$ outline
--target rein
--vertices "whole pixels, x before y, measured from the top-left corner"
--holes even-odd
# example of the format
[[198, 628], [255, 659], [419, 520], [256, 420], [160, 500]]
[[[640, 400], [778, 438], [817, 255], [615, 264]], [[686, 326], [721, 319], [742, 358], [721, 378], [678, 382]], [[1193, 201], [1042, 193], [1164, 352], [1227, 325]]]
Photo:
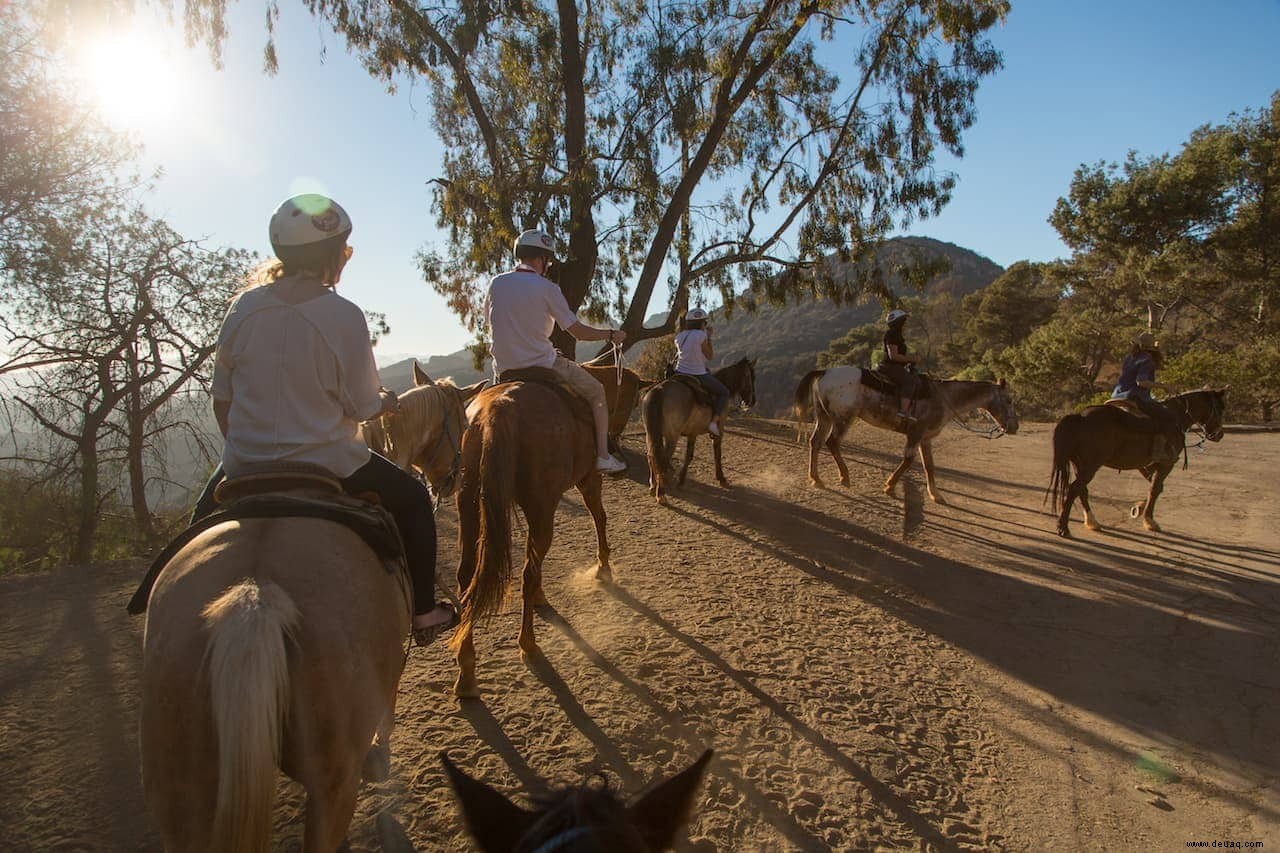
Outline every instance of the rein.
[[621, 388], [623, 376], [622, 344], [617, 342], [611, 342], [610, 345], [614, 362], [616, 369], [616, 385]]
[[[993, 425], [988, 429], [976, 429], [970, 426], [961, 419], [959, 409], [948, 402], [941, 388], [942, 381], [937, 381], [934, 386], [937, 393], [937, 398], [950, 415], [953, 422], [965, 430], [989, 440], [1001, 437], [1007, 434], [1007, 430], [986, 408], [977, 407], [982, 414]], [[998, 389], [1000, 386], [992, 386]]]
[[[451, 404], [457, 407], [462, 413], [462, 421], [466, 421], [465, 411], [460, 400], [437, 387], [436, 392], [446, 397], [446, 404], [441, 407], [441, 427], [450, 448], [453, 452], [453, 458], [449, 469], [442, 481], [439, 492], [443, 495], [454, 482], [460, 465], [461, 455], [461, 435], [455, 436], [453, 429], [451, 429], [449, 408]], [[437, 498], [437, 508], [443, 499]]]

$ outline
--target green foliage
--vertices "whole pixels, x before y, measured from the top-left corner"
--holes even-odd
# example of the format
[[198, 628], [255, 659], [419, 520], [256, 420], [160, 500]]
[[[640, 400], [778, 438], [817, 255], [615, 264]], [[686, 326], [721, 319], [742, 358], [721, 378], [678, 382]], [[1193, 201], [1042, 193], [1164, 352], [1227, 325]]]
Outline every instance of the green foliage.
[[659, 338], [654, 338], [645, 342], [642, 349], [633, 366], [633, 370], [643, 379], [660, 380], [664, 378], [668, 366], [674, 362], [678, 355], [673, 334]]
[[864, 366], [877, 366], [883, 358], [882, 341], [885, 329], [880, 324], [864, 324], [853, 329], [844, 337], [833, 340], [826, 351], [818, 354], [817, 367], [823, 369], [839, 365]]
[[1275, 407], [1280, 404], [1280, 346], [1274, 341], [1264, 341], [1224, 351], [1198, 347], [1190, 349], [1171, 359], [1161, 371], [1161, 381], [1183, 391], [1209, 386], [1217, 388], [1230, 385], [1227, 398], [1234, 417], [1239, 419], [1268, 421], [1272, 419]]

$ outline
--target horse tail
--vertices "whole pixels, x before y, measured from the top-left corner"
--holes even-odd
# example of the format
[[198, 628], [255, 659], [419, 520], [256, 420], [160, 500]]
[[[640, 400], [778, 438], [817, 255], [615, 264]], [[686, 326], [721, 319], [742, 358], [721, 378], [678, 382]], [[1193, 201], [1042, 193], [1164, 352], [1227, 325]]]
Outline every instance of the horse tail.
[[813, 393], [813, 385], [825, 375], [826, 370], [813, 370], [806, 374], [800, 381], [795, 393], [794, 409], [797, 426], [797, 442], [802, 441], [804, 428], [808, 421], [812, 403]]
[[661, 468], [663, 464], [664, 442], [662, 409], [663, 398], [662, 389], [652, 391], [645, 395], [642, 402], [642, 415], [644, 423], [646, 442], [646, 450], [652, 465]]
[[1061, 419], [1055, 427], [1053, 434], [1053, 465], [1050, 483], [1045, 495], [1045, 501], [1050, 501], [1054, 512], [1061, 512], [1070, 476], [1069, 468], [1072, 438], [1075, 434], [1075, 425], [1080, 419], [1079, 414], [1070, 414]]
[[[479, 484], [475, 510], [479, 516], [475, 571], [466, 589], [461, 591], [461, 626], [453, 635], [452, 647], [470, 634], [476, 621], [499, 610], [514, 575], [510, 554], [511, 532], [511, 505], [515, 496], [518, 436], [517, 411], [510, 401], [495, 401], [480, 417], [476, 466], [479, 473]], [[470, 466], [469, 455], [464, 448], [463, 466]], [[459, 513], [464, 511], [460, 503]]]
[[210, 849], [269, 851], [277, 767], [280, 759], [283, 719], [289, 703], [289, 676], [287, 647], [299, 622], [299, 611], [289, 595], [277, 584], [247, 579], [230, 588], [203, 609], [202, 616], [210, 636], [204, 661], [209, 673], [212, 716], [218, 745], [218, 788]]

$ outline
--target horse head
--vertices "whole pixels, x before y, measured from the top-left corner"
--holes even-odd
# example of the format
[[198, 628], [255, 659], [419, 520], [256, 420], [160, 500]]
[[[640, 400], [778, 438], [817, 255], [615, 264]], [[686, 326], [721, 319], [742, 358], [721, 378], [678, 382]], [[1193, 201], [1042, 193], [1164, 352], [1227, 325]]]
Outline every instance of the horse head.
[[1017, 433], [1019, 426], [1019, 421], [1009, 392], [1004, 379], [1000, 379], [997, 383], [993, 384], [991, 397], [986, 409], [1006, 433], [1012, 435]]
[[744, 357], [733, 365], [731, 379], [726, 385], [732, 394], [736, 394], [742, 402], [742, 408], [747, 409], [754, 407], [756, 403], [755, 382], [755, 371], [756, 359], [748, 359]]
[[481, 851], [495, 853], [519, 850], [542, 850], [563, 853], [609, 850], [625, 853], [669, 849], [677, 833], [686, 822], [712, 752], [708, 750], [689, 767], [652, 788], [628, 806], [599, 775], [575, 787], [562, 788], [534, 801], [535, 809], [525, 809], [510, 801], [504, 794], [464, 773], [441, 751], [440, 758], [458, 800], [467, 826]]
[[1206, 439], [1217, 442], [1224, 438], [1223, 421], [1225, 413], [1225, 393], [1228, 386], [1216, 390], [1207, 387], [1203, 389], [1179, 395], [1175, 398], [1182, 403], [1187, 419], [1191, 425], [1198, 425], [1202, 430]]

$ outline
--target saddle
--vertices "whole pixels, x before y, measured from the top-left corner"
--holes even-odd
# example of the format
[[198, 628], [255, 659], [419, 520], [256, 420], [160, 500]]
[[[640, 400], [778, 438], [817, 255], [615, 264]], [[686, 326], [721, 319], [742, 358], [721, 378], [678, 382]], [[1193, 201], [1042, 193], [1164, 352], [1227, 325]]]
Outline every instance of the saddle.
[[697, 378], [691, 375], [674, 373], [667, 379], [682, 384], [689, 389], [693, 394], [697, 403], [710, 408], [714, 407], [714, 400], [712, 396]]
[[[899, 395], [899, 388], [897, 382], [881, 371], [868, 367], [862, 367], [860, 371], [860, 381], [862, 385], [881, 394], [890, 395]], [[932, 396], [932, 384], [927, 375], [919, 374], [922, 381], [917, 384], [917, 391], [913, 399], [926, 399]]]
[[575, 417], [594, 427], [594, 417], [592, 413], [590, 403], [563, 383], [554, 371], [548, 368], [538, 367], [524, 367], [502, 371], [498, 376], [496, 384], [523, 382], [533, 382], [548, 386], [559, 393]]
[[1142, 409], [1136, 400], [1126, 397], [1118, 397], [1107, 400], [1103, 408], [1109, 407], [1126, 414], [1131, 420], [1132, 427], [1151, 436], [1150, 456], [1153, 461], [1157, 461], [1170, 458], [1175, 459], [1184, 451], [1184, 442], [1181, 435], [1162, 432], [1158, 423], [1151, 415]]
[[[154, 560], [126, 608], [133, 616], [145, 612], [153, 586], [161, 571], [178, 552], [204, 531], [229, 521], [260, 518], [302, 517], [325, 519], [345, 525], [362, 538], [382, 561], [388, 573], [407, 572], [403, 543], [392, 516], [379, 504], [344, 493], [340, 483], [333, 474], [320, 467], [295, 463], [278, 463], [257, 467], [249, 473], [223, 481], [216, 489], [215, 496], [221, 505], [220, 509], [192, 524], [171, 541]], [[305, 490], [299, 493], [285, 490]]]
[[1139, 418], [1145, 423], [1151, 423], [1151, 417], [1144, 411], [1143, 411], [1136, 401], [1126, 397], [1108, 399], [1105, 405], [1110, 406], [1125, 412], [1134, 417]]

